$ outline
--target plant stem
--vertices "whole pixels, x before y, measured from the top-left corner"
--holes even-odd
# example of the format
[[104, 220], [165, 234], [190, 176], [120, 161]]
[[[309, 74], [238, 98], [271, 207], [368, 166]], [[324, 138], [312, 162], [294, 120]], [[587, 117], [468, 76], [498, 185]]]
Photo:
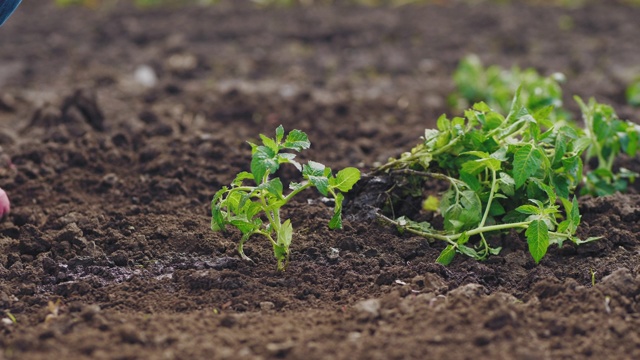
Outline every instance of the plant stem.
[[484, 214], [479, 226], [479, 227], [483, 227], [485, 225], [492, 203], [496, 189], [497, 180], [496, 171], [492, 169], [492, 183], [489, 196]]
[[[438, 240], [445, 241], [454, 246], [457, 246], [456, 240], [464, 234], [462, 233], [447, 235], [434, 233], [430, 233], [420, 230], [402, 225], [397, 221], [389, 218], [381, 214], [376, 215], [383, 220], [414, 234], [422, 236], [426, 238], [430, 238]], [[485, 226], [481, 226], [465, 232], [469, 236], [481, 234], [487, 232], [505, 230], [515, 228], [526, 228], [530, 225], [531, 221], [520, 222]], [[568, 238], [571, 236], [569, 235], [559, 233], [554, 233], [552, 234]]]

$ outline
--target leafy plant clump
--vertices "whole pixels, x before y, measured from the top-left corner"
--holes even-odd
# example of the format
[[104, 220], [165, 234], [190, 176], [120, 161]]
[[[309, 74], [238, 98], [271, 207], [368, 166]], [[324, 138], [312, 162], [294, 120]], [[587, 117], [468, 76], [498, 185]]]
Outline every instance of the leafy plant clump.
[[[557, 73], [549, 77], [542, 77], [533, 69], [520, 70], [517, 66], [509, 70], [494, 66], [484, 67], [477, 56], [472, 55], [463, 59], [453, 76], [457, 89], [450, 97], [451, 104], [457, 107], [471, 103], [483, 101], [491, 108], [503, 113], [508, 110], [516, 90], [520, 89], [520, 100], [524, 107], [532, 112], [541, 111], [552, 105], [554, 109], [548, 113], [547, 120], [559, 127], [567, 125], [573, 128], [580, 139], [588, 143], [586, 154], [583, 160], [590, 166], [594, 160], [597, 165], [589, 167], [583, 180], [582, 194], [590, 194], [596, 196], [610, 195], [618, 191], [624, 192], [638, 175], [624, 168], [614, 171], [614, 161], [623, 153], [634, 157], [639, 149], [640, 127], [632, 122], [619, 119], [610, 106], [598, 103], [592, 99], [586, 104], [578, 97], [574, 98], [581, 108], [584, 128], [571, 119], [570, 113], [562, 108], [562, 93], [560, 85], [564, 77]], [[635, 94], [633, 84], [627, 90], [628, 99], [632, 105]]]
[[[211, 205], [212, 211], [211, 227], [213, 231], [226, 231], [227, 224], [240, 230], [242, 237], [238, 245], [238, 252], [243, 259], [251, 261], [244, 253], [243, 245], [254, 234], [264, 236], [271, 242], [277, 262], [277, 269], [282, 272], [287, 268], [290, 256], [290, 247], [293, 236], [293, 229], [290, 219], [282, 219], [280, 211], [293, 197], [304, 190], [315, 187], [323, 196], [329, 196], [335, 200], [334, 214], [329, 223], [331, 229], [342, 229], [342, 205], [345, 195], [360, 178], [360, 170], [350, 167], [341, 170], [334, 176], [331, 169], [317, 162], [309, 161], [303, 165], [295, 160], [296, 154], [282, 151], [287, 150], [299, 152], [310, 147], [310, 143], [306, 134], [299, 130], [293, 130], [286, 135], [281, 124], [276, 130], [276, 138], [270, 138], [260, 133], [262, 145], [250, 144], [252, 149], [251, 172], [240, 172], [230, 186], [225, 186], [214, 195]], [[271, 176], [285, 163], [291, 164], [301, 172], [304, 181], [300, 183], [290, 182], [288, 195], [284, 193], [284, 187], [280, 178]], [[256, 185], [246, 185], [247, 181]]]
[[517, 89], [521, 88], [520, 100], [527, 109], [534, 111], [550, 106], [554, 106], [554, 111], [549, 115], [553, 121], [558, 117], [567, 118], [568, 114], [561, 109], [562, 103], [562, 91], [560, 83], [564, 82], [564, 75], [556, 73], [548, 77], [543, 77], [534, 69], [530, 68], [523, 70], [515, 66], [508, 70], [495, 65], [485, 68], [479, 58], [475, 55], [469, 55], [461, 60], [458, 67], [454, 73], [453, 78], [457, 90], [449, 96], [449, 105], [461, 111], [478, 102], [485, 102], [490, 107], [501, 113], [505, 113], [510, 110], [511, 101]]
[[[411, 178], [409, 184], [420, 183], [414, 178], [432, 178], [448, 182], [450, 188], [439, 198], [431, 197], [425, 201], [425, 210], [439, 212], [443, 218], [444, 228], [436, 229], [430, 222], [417, 222], [405, 217], [393, 219], [380, 215], [382, 219], [397, 226], [401, 231], [406, 231], [429, 238], [444, 241], [447, 245], [438, 258], [438, 263], [449, 264], [457, 252], [481, 260], [502, 250], [490, 245], [487, 240], [488, 235], [513, 229], [525, 232], [529, 251], [537, 264], [552, 244], [562, 245], [566, 240], [581, 244], [595, 239], [582, 240], [575, 236], [581, 217], [574, 191], [581, 181], [583, 167], [581, 156], [590, 144], [573, 127], [550, 120], [552, 108], [548, 107], [532, 112], [522, 105], [520, 91], [517, 91], [506, 117], [482, 102], [476, 104], [461, 117], [450, 119], [443, 115], [437, 120], [437, 129], [426, 129], [422, 143], [400, 157], [385, 164], [379, 169]], [[476, 246], [469, 245], [475, 236]]]
[[632, 122], [619, 119], [611, 106], [597, 103], [593, 98], [586, 103], [578, 97], [574, 97], [581, 109], [585, 128], [579, 134], [584, 141], [588, 141], [589, 145], [587, 151], [586, 160], [597, 159], [597, 166], [594, 170], [587, 172], [585, 179], [584, 194], [592, 194], [598, 196], [610, 195], [616, 192], [626, 192], [629, 183], [634, 181], [638, 174], [621, 167], [618, 172], [614, 172], [614, 162], [623, 152], [633, 158], [639, 150], [640, 142], [640, 126]]

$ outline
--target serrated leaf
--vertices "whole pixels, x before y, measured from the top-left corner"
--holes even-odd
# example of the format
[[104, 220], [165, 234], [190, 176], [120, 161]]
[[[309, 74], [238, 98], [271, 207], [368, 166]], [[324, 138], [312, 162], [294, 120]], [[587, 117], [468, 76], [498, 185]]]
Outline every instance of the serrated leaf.
[[268, 147], [270, 149], [275, 153], [279, 152], [279, 148], [275, 141], [275, 140], [272, 139], [262, 134], [259, 135], [262, 141], [264, 146]]
[[549, 231], [547, 225], [544, 221], [540, 220], [533, 220], [529, 225], [525, 233], [527, 240], [529, 250], [536, 263], [539, 263], [546, 253], [549, 245]]
[[253, 175], [256, 183], [259, 184], [264, 180], [266, 175], [269, 174], [275, 173], [279, 167], [275, 152], [269, 148], [264, 146], [258, 146], [252, 157], [251, 166], [251, 172]]
[[352, 189], [352, 188], [359, 180], [361, 175], [359, 170], [357, 168], [350, 167], [340, 170], [336, 175], [335, 180], [335, 184], [331, 184], [338, 189], [343, 192], [347, 192]]
[[541, 209], [538, 207], [531, 205], [525, 204], [527, 205], [522, 205], [516, 208], [515, 210], [523, 214], [534, 215], [536, 215], [541, 213]]
[[530, 144], [526, 144], [518, 149], [514, 154], [513, 171], [513, 177], [515, 181], [516, 189], [520, 188], [525, 183], [527, 179], [535, 174], [543, 166], [545, 155], [537, 148]]
[[329, 185], [329, 181], [328, 178], [320, 176], [309, 176], [308, 179], [316, 188], [322, 195], [327, 196], [328, 196]]
[[278, 163], [282, 164], [283, 163], [289, 163], [295, 166], [298, 171], [302, 171], [302, 165], [294, 159], [295, 159], [296, 155], [291, 153], [280, 153], [282, 154], [278, 154]]
[[449, 265], [453, 260], [455, 256], [456, 252], [456, 250], [452, 245], [448, 245], [440, 254], [436, 260], [436, 262], [437, 262], [445, 266]]
[[297, 130], [293, 130], [288, 134], [284, 144], [283, 145], [284, 148], [300, 151], [304, 149], [308, 149], [310, 147], [310, 143], [306, 134], [306, 133], [296, 129]]
[[325, 165], [322, 164], [314, 161], [309, 161], [308, 163], [303, 166], [303, 169], [302, 174], [305, 176], [325, 176]]
[[344, 195], [342, 193], [338, 193], [336, 196], [335, 201], [334, 214], [329, 223], [329, 228], [332, 229], [342, 229], [342, 204], [344, 199]]

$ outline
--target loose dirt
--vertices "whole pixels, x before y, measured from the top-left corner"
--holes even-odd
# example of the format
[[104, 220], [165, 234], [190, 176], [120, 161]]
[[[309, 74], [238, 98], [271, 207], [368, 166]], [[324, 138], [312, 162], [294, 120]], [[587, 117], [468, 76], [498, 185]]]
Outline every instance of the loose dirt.
[[[572, 9], [518, 4], [472, 6], [443, 1], [438, 5], [390, 8], [328, 7], [262, 9], [237, 1], [216, 6], [141, 10], [123, 5], [105, 9], [57, 8], [43, 1], [26, 2], [0, 32], [0, 185], [12, 198], [12, 214], [0, 224], [0, 359], [429, 359], [583, 359], [640, 358], [640, 239], [640, 196], [635, 193], [601, 198], [581, 198], [581, 236], [603, 236], [602, 240], [576, 248], [569, 244], [551, 250], [538, 266], [527, 253], [522, 234], [511, 233], [497, 240], [504, 248], [501, 254], [481, 263], [459, 257], [447, 268], [434, 263], [443, 245], [395, 231], [366, 217], [362, 210], [348, 204], [344, 231], [329, 231], [326, 225], [333, 212], [311, 191], [284, 210], [296, 229], [289, 270], [277, 274], [270, 244], [256, 237], [244, 246], [255, 265], [239, 259], [235, 249], [240, 234], [211, 232], [209, 203], [214, 192], [250, 165], [250, 150], [245, 141], [273, 132], [278, 124], [308, 132], [313, 147], [302, 158], [320, 161], [335, 169], [355, 165], [366, 171], [416, 144], [422, 131], [448, 110], [446, 98], [453, 87], [451, 75], [460, 57], [476, 52], [488, 64], [533, 66], [543, 73], [564, 72], [567, 107], [575, 109], [570, 95], [591, 96], [613, 105], [621, 116], [638, 121], [638, 112], [624, 104], [624, 86], [640, 72], [640, 9], [608, 2]], [[287, 181], [297, 180], [294, 172], [284, 169], [278, 174]], [[629, 159], [627, 167], [640, 172], [640, 163]], [[361, 189], [356, 197], [373, 193], [374, 187]]]

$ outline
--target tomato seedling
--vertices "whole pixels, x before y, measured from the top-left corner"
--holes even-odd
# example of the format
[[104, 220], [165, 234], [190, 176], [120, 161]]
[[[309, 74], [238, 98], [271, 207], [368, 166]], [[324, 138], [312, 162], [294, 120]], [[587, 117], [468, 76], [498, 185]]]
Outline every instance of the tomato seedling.
[[[443, 115], [437, 120], [437, 129], [426, 129], [422, 143], [397, 159], [392, 160], [378, 169], [411, 178], [406, 184], [421, 184], [416, 178], [432, 178], [447, 181], [450, 187], [439, 199], [429, 198], [424, 208], [439, 211], [444, 221], [443, 229], [436, 229], [431, 223], [414, 221], [404, 216], [394, 220], [380, 214], [382, 219], [397, 226], [401, 230], [448, 243], [437, 261], [446, 265], [459, 253], [481, 260], [492, 254], [497, 254], [501, 249], [491, 247], [485, 238], [487, 234], [513, 229], [525, 232], [529, 250], [536, 263], [540, 261], [551, 244], [561, 245], [568, 240], [578, 244], [596, 239], [581, 240], [574, 235], [581, 219], [574, 191], [582, 178], [582, 153], [589, 144], [579, 140], [579, 135], [572, 127], [549, 120], [552, 108], [546, 107], [532, 113], [520, 102], [520, 90], [517, 90], [506, 117], [482, 102], [476, 104], [461, 117], [450, 119]], [[477, 247], [468, 246], [473, 235], [479, 237]]]
[[[286, 136], [282, 125], [276, 129], [276, 138], [270, 138], [260, 133], [262, 145], [250, 143], [252, 149], [251, 172], [240, 172], [231, 184], [220, 189], [214, 196], [211, 204], [212, 212], [211, 227], [213, 231], [225, 231], [227, 225], [235, 227], [243, 234], [237, 249], [243, 259], [251, 261], [244, 253], [243, 245], [254, 234], [264, 236], [271, 242], [277, 262], [277, 269], [282, 272], [287, 268], [290, 256], [290, 247], [293, 235], [293, 229], [290, 219], [282, 220], [280, 211], [294, 196], [306, 189], [315, 187], [320, 194], [332, 197], [335, 201], [334, 213], [329, 223], [331, 229], [342, 229], [342, 205], [345, 195], [360, 178], [360, 170], [350, 167], [341, 170], [334, 176], [331, 169], [317, 162], [309, 161], [303, 165], [295, 160], [296, 154], [282, 151], [287, 150], [299, 152], [310, 147], [310, 143], [306, 134], [299, 130], [293, 130]], [[300, 171], [304, 180], [300, 183], [289, 183], [289, 192], [285, 196], [283, 182], [277, 177], [271, 177], [279, 168], [281, 164], [290, 164]], [[244, 182], [253, 182], [255, 186], [248, 185]]]

